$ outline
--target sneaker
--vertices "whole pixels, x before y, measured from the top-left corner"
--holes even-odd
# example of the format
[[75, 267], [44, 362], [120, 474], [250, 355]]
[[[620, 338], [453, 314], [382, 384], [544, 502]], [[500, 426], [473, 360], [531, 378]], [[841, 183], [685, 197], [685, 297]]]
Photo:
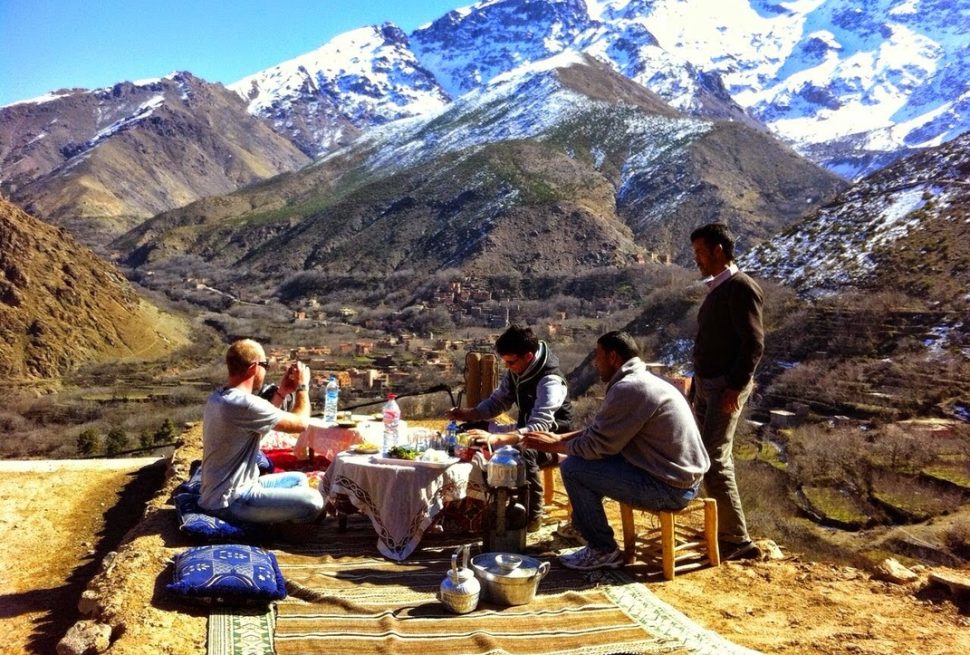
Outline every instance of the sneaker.
[[722, 541], [719, 541], [719, 547], [722, 561], [743, 560], [755, 559], [761, 556], [759, 548], [750, 540], [740, 544]]
[[601, 551], [593, 549], [588, 546], [584, 546], [576, 551], [559, 557], [561, 564], [567, 568], [578, 570], [593, 570], [607, 568], [614, 569], [623, 565], [623, 556], [618, 548], [611, 551]]

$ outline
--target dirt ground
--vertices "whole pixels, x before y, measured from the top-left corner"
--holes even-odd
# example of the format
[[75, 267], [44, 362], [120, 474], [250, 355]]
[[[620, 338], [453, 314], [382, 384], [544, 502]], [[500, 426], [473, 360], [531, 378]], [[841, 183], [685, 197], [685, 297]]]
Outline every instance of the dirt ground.
[[[190, 438], [171, 462], [166, 478], [158, 468], [136, 472], [93, 466], [77, 471], [6, 472], [0, 477], [3, 541], [0, 560], [0, 629], [4, 634], [0, 653], [54, 653], [56, 643], [80, 616], [76, 605], [87, 586], [91, 618], [113, 627], [111, 655], [153, 653], [175, 655], [205, 654], [206, 611], [176, 602], [163, 589], [171, 574], [170, 557], [190, 544], [179, 535], [167, 498], [172, 488], [187, 476], [188, 463], [200, 454]], [[905, 586], [876, 580], [867, 571], [806, 561], [788, 552], [786, 560], [732, 562], [715, 569], [699, 569], [664, 583], [651, 576], [648, 586], [655, 594], [704, 626], [739, 644], [767, 653], [895, 655], [951, 655], [970, 652], [970, 600], [954, 598], [949, 589], [927, 584], [928, 569], [920, 571], [920, 581]], [[144, 516], [124, 537], [124, 543], [118, 548], [119, 532], [133, 525], [144, 510]], [[106, 565], [103, 561], [108, 551], [118, 552]]]

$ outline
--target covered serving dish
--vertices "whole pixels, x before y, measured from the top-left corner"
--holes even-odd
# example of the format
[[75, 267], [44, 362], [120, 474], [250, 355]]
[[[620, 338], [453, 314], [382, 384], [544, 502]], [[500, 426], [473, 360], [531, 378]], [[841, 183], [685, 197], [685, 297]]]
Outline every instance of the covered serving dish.
[[484, 598], [490, 602], [505, 605], [523, 605], [532, 601], [540, 581], [550, 571], [550, 564], [525, 555], [511, 553], [490, 552], [480, 554], [472, 558], [470, 566], [481, 583]]

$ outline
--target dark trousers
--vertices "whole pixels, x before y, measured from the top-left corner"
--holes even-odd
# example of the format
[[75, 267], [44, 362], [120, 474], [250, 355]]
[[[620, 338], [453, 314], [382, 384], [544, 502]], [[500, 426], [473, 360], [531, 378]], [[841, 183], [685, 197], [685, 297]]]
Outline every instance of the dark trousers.
[[528, 485], [528, 499], [529, 503], [528, 512], [529, 521], [539, 518], [542, 514], [543, 502], [543, 489], [540, 469], [556, 461], [556, 454], [537, 450], [525, 449], [520, 446], [515, 446], [520, 453], [526, 468], [526, 478]]

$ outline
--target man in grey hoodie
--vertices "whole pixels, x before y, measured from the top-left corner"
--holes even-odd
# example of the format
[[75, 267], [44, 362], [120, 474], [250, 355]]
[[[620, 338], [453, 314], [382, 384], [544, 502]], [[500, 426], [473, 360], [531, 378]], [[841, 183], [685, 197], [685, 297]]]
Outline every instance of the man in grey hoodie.
[[674, 386], [650, 373], [639, 356], [639, 349], [633, 338], [625, 332], [613, 331], [598, 338], [594, 356], [594, 367], [608, 387], [604, 401], [591, 422], [585, 429], [564, 434], [532, 432], [525, 434], [524, 447], [570, 455], [561, 463], [561, 474], [573, 509], [572, 522], [589, 544], [576, 552], [560, 556], [561, 563], [566, 567], [581, 570], [620, 567], [623, 559], [602, 504], [604, 497], [655, 510], [680, 510], [696, 497], [703, 475], [711, 465], [686, 398]]

